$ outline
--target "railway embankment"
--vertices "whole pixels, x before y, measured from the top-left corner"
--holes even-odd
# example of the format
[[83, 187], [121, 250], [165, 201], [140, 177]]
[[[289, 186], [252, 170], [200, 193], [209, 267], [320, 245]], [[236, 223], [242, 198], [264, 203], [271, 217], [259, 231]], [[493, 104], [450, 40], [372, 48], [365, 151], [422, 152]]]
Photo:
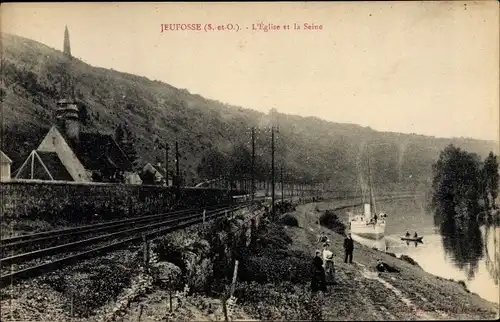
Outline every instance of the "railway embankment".
[[[211, 283], [210, 267], [214, 264], [213, 258], [220, 259], [218, 265], [224, 265], [225, 254], [232, 255], [231, 240], [238, 240], [234, 237], [249, 233], [250, 225], [256, 225], [255, 212], [243, 208], [213, 221], [209, 221], [167, 233], [147, 243], [149, 250], [145, 257], [144, 244], [136, 244], [124, 249], [69, 266], [1, 289], [2, 321], [17, 320], [66, 321], [70, 319], [85, 321], [107, 321], [115, 319], [121, 315], [131, 302], [153, 290], [168, 286], [168, 290], [181, 289], [186, 286], [195, 291], [201, 291], [208, 288]], [[222, 252], [218, 258], [214, 251]]]

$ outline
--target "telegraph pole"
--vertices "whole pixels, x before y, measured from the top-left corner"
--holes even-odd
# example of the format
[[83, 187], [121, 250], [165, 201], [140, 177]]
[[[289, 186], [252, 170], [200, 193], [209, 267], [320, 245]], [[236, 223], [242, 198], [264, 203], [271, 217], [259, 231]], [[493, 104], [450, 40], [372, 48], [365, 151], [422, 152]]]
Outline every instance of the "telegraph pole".
[[180, 186], [180, 175], [179, 156], [178, 141], [175, 142], [176, 166], [176, 174], [177, 180], [176, 185], [179, 186]]
[[274, 206], [275, 202], [275, 175], [274, 155], [275, 151], [274, 140], [274, 125], [272, 125], [271, 130], [272, 141], [271, 144], [272, 153], [271, 168], [271, 180], [272, 188], [271, 186], [272, 192], [272, 202], [271, 209], [273, 216], [274, 214], [274, 210], [275, 210]]
[[255, 129], [256, 128], [252, 127], [252, 170], [251, 187], [252, 201], [254, 200], [255, 192]]
[[168, 173], [169, 169], [168, 158], [169, 145], [166, 141], [165, 143], [165, 172], [166, 170], [165, 178], [166, 186], [170, 185], [169, 184], [168, 178], [169, 174]]
[[284, 203], [284, 190], [283, 183], [284, 185], [283, 176], [283, 163], [281, 163], [280, 175], [281, 181], [281, 202]]

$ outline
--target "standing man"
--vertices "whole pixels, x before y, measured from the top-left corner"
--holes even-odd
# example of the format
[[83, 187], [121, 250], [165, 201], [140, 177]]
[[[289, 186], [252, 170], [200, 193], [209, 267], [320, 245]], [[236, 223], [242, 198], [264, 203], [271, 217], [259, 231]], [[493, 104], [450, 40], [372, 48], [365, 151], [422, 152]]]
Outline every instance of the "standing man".
[[351, 237], [351, 233], [348, 233], [347, 237], [344, 240], [345, 259], [345, 263], [352, 263], [353, 250], [354, 246], [353, 241]]

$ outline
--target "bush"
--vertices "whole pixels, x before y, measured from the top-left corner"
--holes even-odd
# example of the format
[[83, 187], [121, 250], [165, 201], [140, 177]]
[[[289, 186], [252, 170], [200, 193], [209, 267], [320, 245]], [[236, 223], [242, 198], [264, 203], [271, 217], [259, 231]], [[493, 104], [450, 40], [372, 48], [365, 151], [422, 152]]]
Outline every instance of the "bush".
[[419, 264], [413, 259], [411, 257], [404, 254], [399, 257], [399, 259], [400, 259], [407, 262], [412, 265], [417, 266], [419, 266]]
[[255, 244], [252, 247], [252, 253], [245, 261], [241, 262], [240, 267], [239, 279], [243, 281], [254, 281], [260, 283], [288, 282], [295, 283], [308, 283], [311, 279], [312, 275], [311, 258], [302, 252], [289, 250], [288, 247], [293, 241], [283, 228], [283, 226], [271, 224], [268, 228], [260, 232]]
[[286, 214], [283, 218], [282, 216], [281, 222], [285, 225], [295, 227], [299, 227], [297, 219], [293, 216], [289, 214]]
[[254, 283], [239, 283], [235, 291], [235, 295], [243, 307], [259, 320], [310, 320], [313, 316], [313, 309], [312, 300], [309, 292], [305, 291], [306, 288], [302, 285], [293, 285], [289, 283], [283, 283], [276, 285], [276, 283], [261, 285]]
[[341, 222], [337, 215], [331, 210], [326, 210], [325, 213], [320, 216], [320, 224], [338, 233], [343, 235], [345, 232], [346, 228], [345, 224]]
[[74, 275], [68, 275], [58, 272], [45, 276], [43, 280], [55, 290], [63, 293], [66, 300], [65, 306], [69, 312], [71, 304], [75, 315], [81, 317], [88, 317], [94, 313], [96, 309], [102, 306], [109, 301], [113, 301], [125, 287], [129, 286], [135, 270], [128, 267], [138, 267], [130, 263], [126, 266], [121, 264], [117, 264], [110, 260], [102, 259], [99, 265], [86, 262], [82, 263], [78, 268], [78, 273]]
[[287, 246], [292, 243], [292, 239], [287, 235], [282, 226], [274, 224], [269, 224], [268, 228], [262, 228], [262, 225], [260, 228], [257, 239], [255, 243], [252, 247], [254, 252], [257, 253], [261, 252], [266, 249], [277, 250], [285, 250], [289, 247]]

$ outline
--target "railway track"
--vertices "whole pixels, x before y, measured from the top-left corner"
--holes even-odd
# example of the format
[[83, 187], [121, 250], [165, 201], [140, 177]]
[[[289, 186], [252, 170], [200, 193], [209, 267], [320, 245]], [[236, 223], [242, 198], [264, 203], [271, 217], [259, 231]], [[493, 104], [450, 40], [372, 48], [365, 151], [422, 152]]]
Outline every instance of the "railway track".
[[[123, 247], [132, 243], [142, 241], [144, 237], [150, 240], [168, 232], [203, 222], [203, 210], [206, 210], [204, 220], [208, 221], [250, 205], [246, 202], [223, 207], [188, 210], [124, 220], [120, 222], [114, 222], [64, 229], [51, 232], [44, 232], [35, 234], [13, 237], [2, 240], [2, 250], [9, 249], [16, 254], [0, 259], [0, 265], [2, 274], [0, 278], [0, 288], [13, 284], [20, 280], [33, 277], [78, 261], [98, 256]], [[56, 240], [70, 236], [74, 238], [97, 231], [105, 233], [94, 237], [82, 239], [26, 252], [18, 250], [43, 242]], [[16, 270], [11, 269], [16, 265]], [[67, 252], [72, 252], [69, 256]]]
[[[11, 237], [0, 240], [0, 253], [3, 259], [9, 253], [15, 252], [21, 250], [27, 250], [35, 248], [40, 248], [52, 243], [60, 243], [64, 240], [68, 240], [75, 239], [84, 235], [94, 235], [97, 233], [112, 232], [122, 228], [156, 222], [161, 219], [174, 218], [192, 212], [207, 210], [208, 211], [222, 207], [221, 205], [195, 209], [188, 209], [139, 217], [130, 218], [122, 220], [117, 220], [95, 224], [67, 228]], [[230, 206], [228, 204], [222, 206]]]

